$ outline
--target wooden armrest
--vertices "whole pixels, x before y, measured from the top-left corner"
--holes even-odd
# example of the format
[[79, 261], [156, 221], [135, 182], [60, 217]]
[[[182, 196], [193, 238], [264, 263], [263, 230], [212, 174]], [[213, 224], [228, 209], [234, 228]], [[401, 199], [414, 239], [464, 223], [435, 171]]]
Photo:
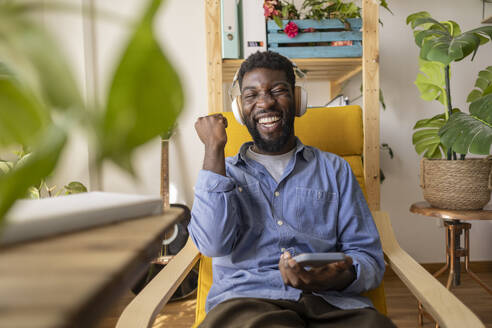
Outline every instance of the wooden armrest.
[[136, 328], [151, 327], [157, 315], [162, 309], [199, 259], [200, 254], [190, 238], [183, 249], [166, 265], [132, 301], [124, 310], [119, 319], [116, 326], [118, 328]]
[[384, 253], [390, 266], [408, 288], [438, 323], [442, 327], [485, 327], [475, 314], [470, 311], [462, 302], [427, 271], [421, 266], [400, 247], [395, 237], [388, 214], [384, 212], [377, 211], [372, 213], [379, 232]]

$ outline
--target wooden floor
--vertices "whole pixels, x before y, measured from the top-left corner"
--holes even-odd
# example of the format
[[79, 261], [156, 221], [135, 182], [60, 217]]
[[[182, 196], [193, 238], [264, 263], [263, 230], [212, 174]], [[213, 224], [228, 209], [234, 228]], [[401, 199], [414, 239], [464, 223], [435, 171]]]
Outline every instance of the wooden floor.
[[[418, 326], [417, 311], [417, 303], [415, 299], [402, 282], [395, 275], [387, 274], [384, 280], [387, 299], [389, 316], [398, 327], [403, 328], [413, 328]], [[483, 289], [473, 280], [466, 274], [462, 274], [462, 284], [452, 289], [458, 298], [468, 306], [480, 319], [488, 328], [492, 328], [492, 296]], [[190, 327], [194, 321], [196, 299], [193, 296], [188, 299], [177, 302], [169, 303], [158, 317], [153, 327], [156, 328], [168, 327], [177, 328], [186, 328]], [[119, 315], [123, 309], [131, 300], [133, 296], [129, 291], [118, 303], [97, 328], [114, 328]], [[479, 277], [490, 286], [492, 286], [492, 272], [478, 272]], [[424, 327], [435, 327], [430, 320], [426, 318]], [[444, 277], [440, 280], [444, 281]]]

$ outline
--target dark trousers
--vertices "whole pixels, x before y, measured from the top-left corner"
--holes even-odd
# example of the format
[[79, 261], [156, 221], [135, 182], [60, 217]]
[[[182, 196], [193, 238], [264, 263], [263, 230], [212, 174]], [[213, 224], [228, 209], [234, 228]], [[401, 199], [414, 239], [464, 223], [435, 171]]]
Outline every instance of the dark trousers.
[[329, 304], [320, 297], [310, 294], [303, 294], [299, 301], [275, 300], [252, 298], [241, 298], [231, 299], [219, 304], [208, 313], [205, 319], [199, 327], [204, 328], [234, 328], [238, 327], [245, 328], [281, 328], [295, 327], [322, 328], [335, 327], [376, 328], [396, 327], [390, 319], [371, 308], [366, 308], [350, 310], [342, 310]]

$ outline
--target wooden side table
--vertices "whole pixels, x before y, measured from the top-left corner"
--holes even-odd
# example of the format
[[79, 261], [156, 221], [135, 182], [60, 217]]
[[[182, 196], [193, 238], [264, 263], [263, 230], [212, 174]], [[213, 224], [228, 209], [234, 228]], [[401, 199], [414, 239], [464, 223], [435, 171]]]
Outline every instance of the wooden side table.
[[[439, 270], [432, 275], [437, 278], [449, 269], [448, 279], [445, 287], [450, 290], [452, 286], [456, 286], [460, 285], [461, 266], [461, 257], [464, 257], [465, 265], [465, 271], [481, 286], [490, 294], [492, 294], [492, 289], [483, 282], [476, 274], [471, 271], [469, 262], [470, 246], [470, 237], [469, 232], [471, 228], [471, 223], [461, 221], [480, 220], [492, 220], [492, 210], [467, 210], [461, 211], [435, 208], [426, 202], [418, 202], [411, 205], [410, 212], [440, 219], [444, 219], [446, 251], [446, 264]], [[419, 302], [419, 325], [423, 325], [423, 319], [424, 311], [422, 306]], [[464, 232], [464, 245], [461, 244], [461, 236]]]
[[35, 241], [25, 242], [0, 249], [0, 327], [71, 328], [94, 327], [100, 318], [119, 296], [134, 285], [148, 267], [149, 263], [156, 255], [160, 249], [166, 230], [184, 217], [184, 210], [177, 208], [169, 208], [161, 215], [130, 220], [70, 233], [63, 234]]

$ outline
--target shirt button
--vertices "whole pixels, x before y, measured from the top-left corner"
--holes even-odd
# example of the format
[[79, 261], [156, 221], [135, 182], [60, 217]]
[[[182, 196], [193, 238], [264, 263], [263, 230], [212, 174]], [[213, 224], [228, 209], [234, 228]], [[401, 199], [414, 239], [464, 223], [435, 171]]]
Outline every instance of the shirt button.
[[238, 187], [238, 191], [241, 192], [243, 191], [243, 188], [242, 187]]
[[281, 226], [283, 225], [283, 221], [282, 220], [278, 220], [277, 223], [280, 227]]
[[275, 197], [277, 197], [281, 194], [279, 193], [281, 192], [277, 191], [274, 193]]

